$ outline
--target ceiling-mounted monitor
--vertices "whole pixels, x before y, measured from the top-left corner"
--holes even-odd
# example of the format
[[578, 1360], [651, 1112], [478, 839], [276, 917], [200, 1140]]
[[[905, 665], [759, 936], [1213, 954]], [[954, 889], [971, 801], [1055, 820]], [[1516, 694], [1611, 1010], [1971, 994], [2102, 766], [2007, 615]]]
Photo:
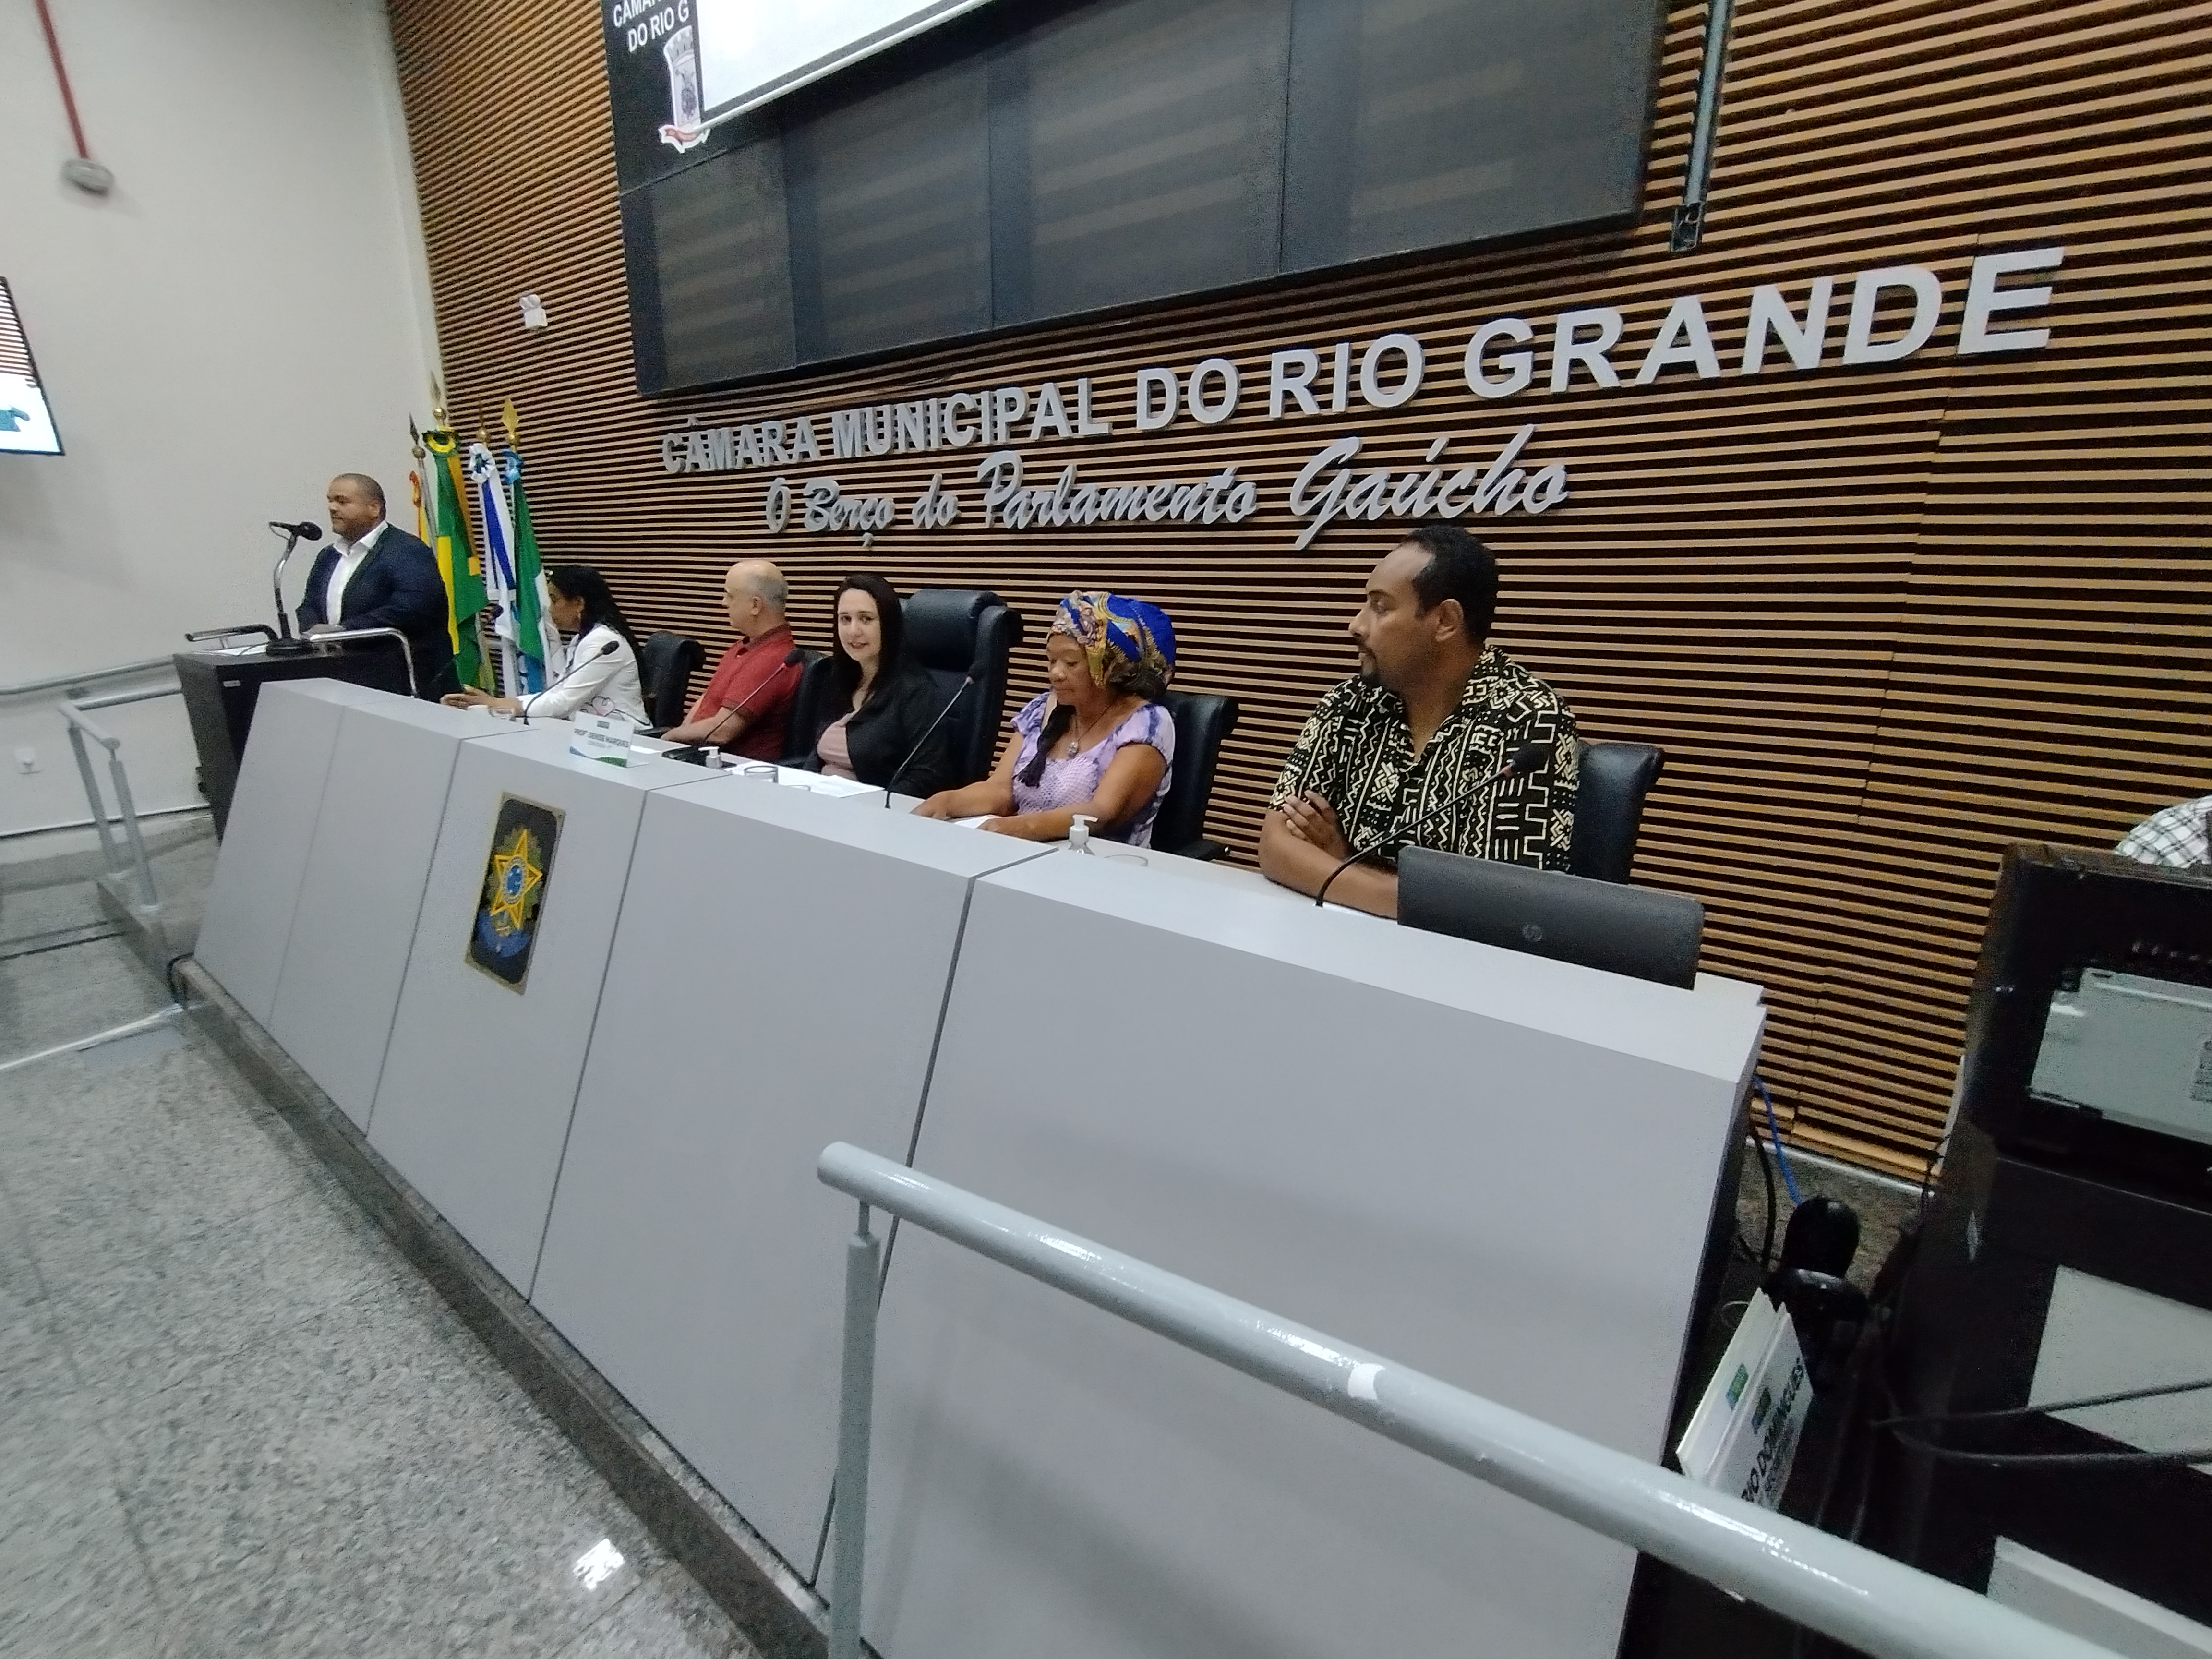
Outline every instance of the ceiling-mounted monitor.
[[749, 110], [984, 3], [988, 0], [937, 0], [917, 6], [913, 0], [810, 0], [803, 5], [763, 3], [763, 0], [694, 0], [699, 30], [699, 66], [704, 108], [709, 120]]
[[809, 0], [806, 4], [768, 3], [763, 0], [690, 0], [689, 5], [662, 4], [662, 0], [612, 0], [608, 10], [610, 50], [618, 41], [626, 57], [654, 56], [666, 72], [668, 113], [659, 135], [663, 143], [678, 152], [696, 147], [713, 128], [989, 2], [986, 0]]
[[61, 454], [62, 447], [7, 281], [0, 276], [0, 453]]

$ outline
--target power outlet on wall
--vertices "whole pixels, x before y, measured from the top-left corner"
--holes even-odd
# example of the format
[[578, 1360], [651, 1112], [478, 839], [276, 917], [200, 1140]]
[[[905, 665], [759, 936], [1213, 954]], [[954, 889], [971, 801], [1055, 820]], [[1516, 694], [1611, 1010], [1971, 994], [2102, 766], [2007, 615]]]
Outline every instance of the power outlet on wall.
[[20, 746], [14, 751], [18, 771], [23, 774], [36, 773], [39, 769], [39, 757], [36, 750], [29, 746]]

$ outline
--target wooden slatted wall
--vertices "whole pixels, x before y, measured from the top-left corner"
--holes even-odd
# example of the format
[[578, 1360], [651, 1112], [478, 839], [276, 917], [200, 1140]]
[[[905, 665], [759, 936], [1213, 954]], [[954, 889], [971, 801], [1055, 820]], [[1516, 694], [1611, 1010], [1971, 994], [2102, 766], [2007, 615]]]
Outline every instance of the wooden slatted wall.
[[[2106, 844], [2150, 808], [2212, 788], [2205, 624], [2206, 257], [2212, 5], [2048, 0], [1744, 0], [1737, 8], [1709, 225], [1698, 252], [1669, 254], [1666, 222], [1680, 196], [1705, 7], [1671, 9], [1643, 222], [1626, 236], [1461, 257], [945, 349], [734, 393], [644, 401], [635, 393], [598, 22], [588, 6], [392, 0], [446, 369], [457, 420], [518, 403], [535, 515], [550, 556], [601, 563], [641, 626], [684, 629], [720, 649], [720, 575], [734, 556], [766, 553], [791, 573], [801, 641], [827, 646], [829, 592], [842, 569], [872, 566], [897, 582], [991, 585], [1036, 619], [1074, 585], [1138, 592], [1169, 607], [1182, 641], [1182, 685], [1231, 691], [1244, 707], [1215, 798], [1210, 833], [1249, 852], [1266, 788], [1304, 710], [1352, 665], [1342, 630], [1382, 528], [1335, 526], [1301, 555], [1282, 503], [1296, 467], [1340, 431], [1367, 438], [1363, 464], [1413, 465], [1436, 435], [1485, 455], [1523, 420], [1540, 422], [1541, 459], [1568, 462], [1575, 493], [1547, 516], [1485, 521], [1507, 573], [1500, 641], [1564, 690], [1592, 734], [1657, 740], [1669, 761], [1646, 818], [1638, 879], [1697, 892], [1711, 908], [1707, 966], [1763, 981], [1773, 1012], [1765, 1064], [1796, 1143], [1915, 1173], [1943, 1123], [1972, 966], [2000, 848], [2020, 836]], [[1135, 368], [1226, 355], [1263, 388], [1270, 349], [1415, 331], [1431, 361], [1431, 389], [1402, 410], [1266, 422], [1251, 399], [1227, 426], [1031, 449], [1033, 470], [1078, 461], [1087, 478], [1191, 477], [1231, 457], [1263, 485], [1266, 510], [1236, 529], [892, 532], [862, 556], [854, 538], [766, 534], [761, 471], [663, 477], [658, 437], [691, 415], [711, 425], [1085, 374], [1126, 429]], [[1906, 263], [1941, 272], [1948, 301], [1935, 345], [1899, 364], [1699, 380], [1481, 404], [1456, 377], [1468, 331], [1486, 318], [1613, 303], [1630, 318], [1617, 359], [1633, 367], [1674, 295], [1700, 292], [1732, 368], [1751, 287]], [[1960, 295], [1977, 252], [2063, 244], [2048, 349], [2008, 357], [1954, 357]], [[935, 467], [965, 483], [975, 452], [807, 467], [908, 501]], [[544, 296], [552, 327], [525, 334], [514, 301], [527, 289]], [[1042, 684], [1034, 647], [1017, 662], [1015, 699]]]

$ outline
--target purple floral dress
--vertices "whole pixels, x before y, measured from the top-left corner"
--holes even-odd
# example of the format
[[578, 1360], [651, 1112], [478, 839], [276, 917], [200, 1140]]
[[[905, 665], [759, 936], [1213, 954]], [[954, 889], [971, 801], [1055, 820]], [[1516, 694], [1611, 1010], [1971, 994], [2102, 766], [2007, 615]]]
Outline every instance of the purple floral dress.
[[[1136, 847], [1150, 847], [1152, 825], [1170, 787], [1175, 745], [1174, 720], [1163, 704], [1147, 702], [1129, 714], [1096, 744], [1071, 757], [1057, 752], [1048, 757], [1037, 786], [1025, 786], [1021, 776], [1034, 758], [1050, 703], [1049, 693], [1038, 695], [1017, 712], [1012, 723], [1023, 739], [1017, 760], [1013, 793], [1015, 813], [1042, 811], [1072, 806], [1095, 796], [1101, 778], [1120, 748], [1133, 743], [1147, 744], [1158, 750], [1166, 763], [1157, 788], [1125, 829], [1109, 837], [1101, 824], [1095, 829], [1103, 837]], [[1057, 749], [1065, 750], [1065, 737]]]

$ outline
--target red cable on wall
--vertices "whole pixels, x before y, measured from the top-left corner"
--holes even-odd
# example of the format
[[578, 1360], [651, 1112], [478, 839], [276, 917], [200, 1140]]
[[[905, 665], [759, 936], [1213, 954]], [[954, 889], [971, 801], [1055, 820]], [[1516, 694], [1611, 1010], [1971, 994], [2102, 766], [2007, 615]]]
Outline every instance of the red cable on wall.
[[89, 160], [89, 155], [58, 38], [48, 8], [47, 0], [34, 0], [79, 158]]

